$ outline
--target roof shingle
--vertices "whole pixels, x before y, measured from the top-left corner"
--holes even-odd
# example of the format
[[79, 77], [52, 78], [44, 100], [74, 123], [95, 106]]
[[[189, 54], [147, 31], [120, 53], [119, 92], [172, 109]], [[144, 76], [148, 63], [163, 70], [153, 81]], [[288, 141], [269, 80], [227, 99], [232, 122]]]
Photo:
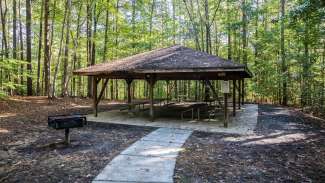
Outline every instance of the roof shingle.
[[179, 45], [175, 45], [170, 47], [158, 49], [138, 54], [107, 63], [98, 64], [74, 71], [74, 74], [83, 75], [109, 75], [115, 72], [136, 73], [149, 73], [182, 72], [189, 72], [198, 71], [202, 72], [214, 70], [218, 71], [237, 70], [241, 70], [248, 73], [247, 75], [251, 76], [251, 74], [244, 64], [241, 64], [212, 55]]

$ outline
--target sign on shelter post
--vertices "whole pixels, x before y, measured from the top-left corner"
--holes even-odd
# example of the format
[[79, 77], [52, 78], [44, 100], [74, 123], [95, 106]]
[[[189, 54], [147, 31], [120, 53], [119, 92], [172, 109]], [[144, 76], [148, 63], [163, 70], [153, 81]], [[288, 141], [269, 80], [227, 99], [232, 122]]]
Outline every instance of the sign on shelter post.
[[229, 81], [227, 80], [221, 80], [221, 93], [230, 93]]
[[221, 93], [224, 93], [224, 127], [228, 127], [228, 104], [227, 106], [228, 102], [227, 100], [228, 98], [228, 93], [230, 92], [229, 81], [227, 80], [222, 80], [220, 84], [221, 84]]

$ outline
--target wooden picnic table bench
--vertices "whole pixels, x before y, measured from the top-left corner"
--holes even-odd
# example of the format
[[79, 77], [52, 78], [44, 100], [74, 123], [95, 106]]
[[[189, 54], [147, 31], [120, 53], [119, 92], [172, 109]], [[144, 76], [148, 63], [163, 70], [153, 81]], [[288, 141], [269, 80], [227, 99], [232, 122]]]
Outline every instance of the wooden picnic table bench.
[[194, 119], [194, 114], [196, 109], [198, 119], [200, 119], [200, 108], [205, 107], [203, 106], [207, 106], [207, 104], [203, 102], [198, 103], [196, 102], [188, 102], [184, 103], [184, 102], [182, 103], [178, 103], [168, 104], [168, 107], [171, 107], [183, 109], [181, 112], [181, 117], [182, 121], [184, 118], [184, 114], [185, 114], [189, 112], [191, 112], [191, 118]]

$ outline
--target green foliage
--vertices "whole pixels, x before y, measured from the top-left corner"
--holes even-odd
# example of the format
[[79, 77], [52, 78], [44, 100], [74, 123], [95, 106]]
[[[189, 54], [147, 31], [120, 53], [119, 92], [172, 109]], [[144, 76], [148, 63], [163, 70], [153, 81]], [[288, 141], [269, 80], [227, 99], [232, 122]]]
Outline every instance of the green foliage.
[[[325, 3], [321, 0], [287, 0], [285, 6], [285, 17], [280, 17], [280, 0], [255, 0], [237, 1], [233, 0], [221, 1], [208, 0], [200, 0], [196, 1], [184, 0], [150, 0], [130, 1], [108, 0], [72, 0], [71, 17], [70, 37], [68, 59], [69, 90], [71, 95], [87, 96], [87, 78], [72, 77], [72, 70], [88, 66], [87, 41], [93, 42], [95, 46], [95, 63], [111, 62], [116, 59], [136, 54], [156, 48], [169, 46], [175, 43], [206, 51], [206, 44], [207, 36], [206, 23], [210, 25], [211, 53], [226, 58], [230, 49], [232, 58], [236, 62], [243, 62], [243, 53], [248, 52], [248, 65], [254, 74], [254, 78], [248, 82], [248, 90], [247, 99], [254, 101], [265, 101], [277, 103], [281, 102], [283, 80], [287, 80], [289, 104], [300, 104], [303, 97], [309, 101], [307, 105], [324, 106], [325, 97], [324, 93], [325, 79], [324, 53], [325, 35]], [[6, 95], [17, 89], [19, 94], [24, 94], [27, 76], [32, 76], [34, 92], [36, 90], [37, 76], [37, 60], [39, 53], [38, 47], [42, 0], [34, 0], [32, 4], [32, 31], [33, 35], [32, 58], [32, 73], [26, 73], [26, 62], [12, 59], [4, 59], [0, 64], [2, 75], [0, 95]], [[60, 60], [58, 80], [63, 80], [63, 52], [66, 40], [66, 28], [62, 33], [62, 26], [65, 26], [64, 17], [66, 1], [50, 1], [50, 17], [51, 77], [52, 81], [55, 66]], [[284, 74], [281, 70], [280, 36], [282, 20], [284, 24], [285, 64], [289, 69]], [[125, 98], [125, 81], [111, 82], [109, 88], [113, 88], [113, 95], [120, 99]], [[8, 1], [7, 24], [7, 32], [12, 32], [12, 1]], [[247, 16], [247, 48], [243, 50], [243, 11]], [[141, 98], [145, 97], [145, 84], [137, 81], [137, 97]], [[87, 2], [91, 10], [92, 17], [88, 26], [93, 36], [87, 39]], [[43, 83], [43, 50], [41, 50], [40, 77], [41, 95], [44, 89]], [[164, 82], [159, 82], [158, 86], [159, 90], [157, 95], [164, 95]], [[9, 45], [10, 58], [12, 54], [12, 34], [7, 34]], [[58, 94], [62, 91], [62, 82], [57, 80], [55, 88]], [[200, 91], [194, 87], [194, 83], [190, 83], [192, 96]], [[23, 12], [20, 17], [23, 27], [26, 19]], [[110, 89], [106, 93], [104, 97], [111, 98]], [[94, 25], [94, 20], [97, 20], [96, 35]], [[62, 44], [62, 50], [59, 58], [60, 41]], [[25, 1], [20, 1], [22, 9], [25, 5]], [[25, 57], [25, 50], [20, 50], [18, 45], [18, 54], [23, 51]], [[105, 43], [105, 34], [107, 30], [108, 36]], [[108, 21], [106, 26], [106, 13], [108, 13]], [[78, 16], [81, 20], [77, 26]], [[103, 53], [106, 44], [107, 52]], [[230, 45], [228, 45], [228, 35], [230, 39]], [[306, 91], [309, 96], [303, 96]], [[80, 32], [76, 33], [79, 26]]]

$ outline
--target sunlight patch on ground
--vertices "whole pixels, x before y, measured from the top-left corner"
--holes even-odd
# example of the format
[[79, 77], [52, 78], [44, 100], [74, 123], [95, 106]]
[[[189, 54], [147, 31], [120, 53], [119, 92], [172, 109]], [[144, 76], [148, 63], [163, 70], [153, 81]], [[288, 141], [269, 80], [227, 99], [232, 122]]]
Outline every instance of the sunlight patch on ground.
[[13, 117], [17, 115], [16, 113], [2, 113], [4, 114], [0, 114], [0, 119], [3, 118], [9, 117]]
[[32, 102], [27, 99], [19, 98], [10, 98], [10, 100], [20, 102], [26, 102], [30, 103]]
[[71, 106], [79, 108], [89, 108], [93, 106], [90, 105], [81, 105], [75, 104], [71, 104]]
[[274, 144], [279, 144], [284, 143], [293, 142], [306, 139], [307, 138], [306, 134], [300, 133], [297, 133], [293, 134], [282, 135], [275, 137], [271, 138], [267, 137], [260, 140], [245, 143], [242, 145], [252, 145], [256, 144], [257, 145]]
[[153, 146], [152, 149], [148, 150], [146, 150], [139, 153], [144, 156], [148, 155], [155, 156], [160, 156], [172, 154], [182, 152], [180, 151], [184, 151], [184, 148], [170, 147], [159, 147], [159, 146], [157, 147]]
[[9, 133], [9, 131], [7, 129], [1, 128], [0, 129], [0, 133]]
[[233, 142], [243, 142], [242, 146], [243, 145], [258, 145], [277, 144], [286, 143], [298, 141], [307, 139], [311, 134], [298, 133], [286, 134], [282, 133], [284, 132], [275, 132], [277, 133], [272, 133], [268, 135], [254, 135], [250, 136], [234, 137], [227, 137], [223, 139], [224, 141]]

